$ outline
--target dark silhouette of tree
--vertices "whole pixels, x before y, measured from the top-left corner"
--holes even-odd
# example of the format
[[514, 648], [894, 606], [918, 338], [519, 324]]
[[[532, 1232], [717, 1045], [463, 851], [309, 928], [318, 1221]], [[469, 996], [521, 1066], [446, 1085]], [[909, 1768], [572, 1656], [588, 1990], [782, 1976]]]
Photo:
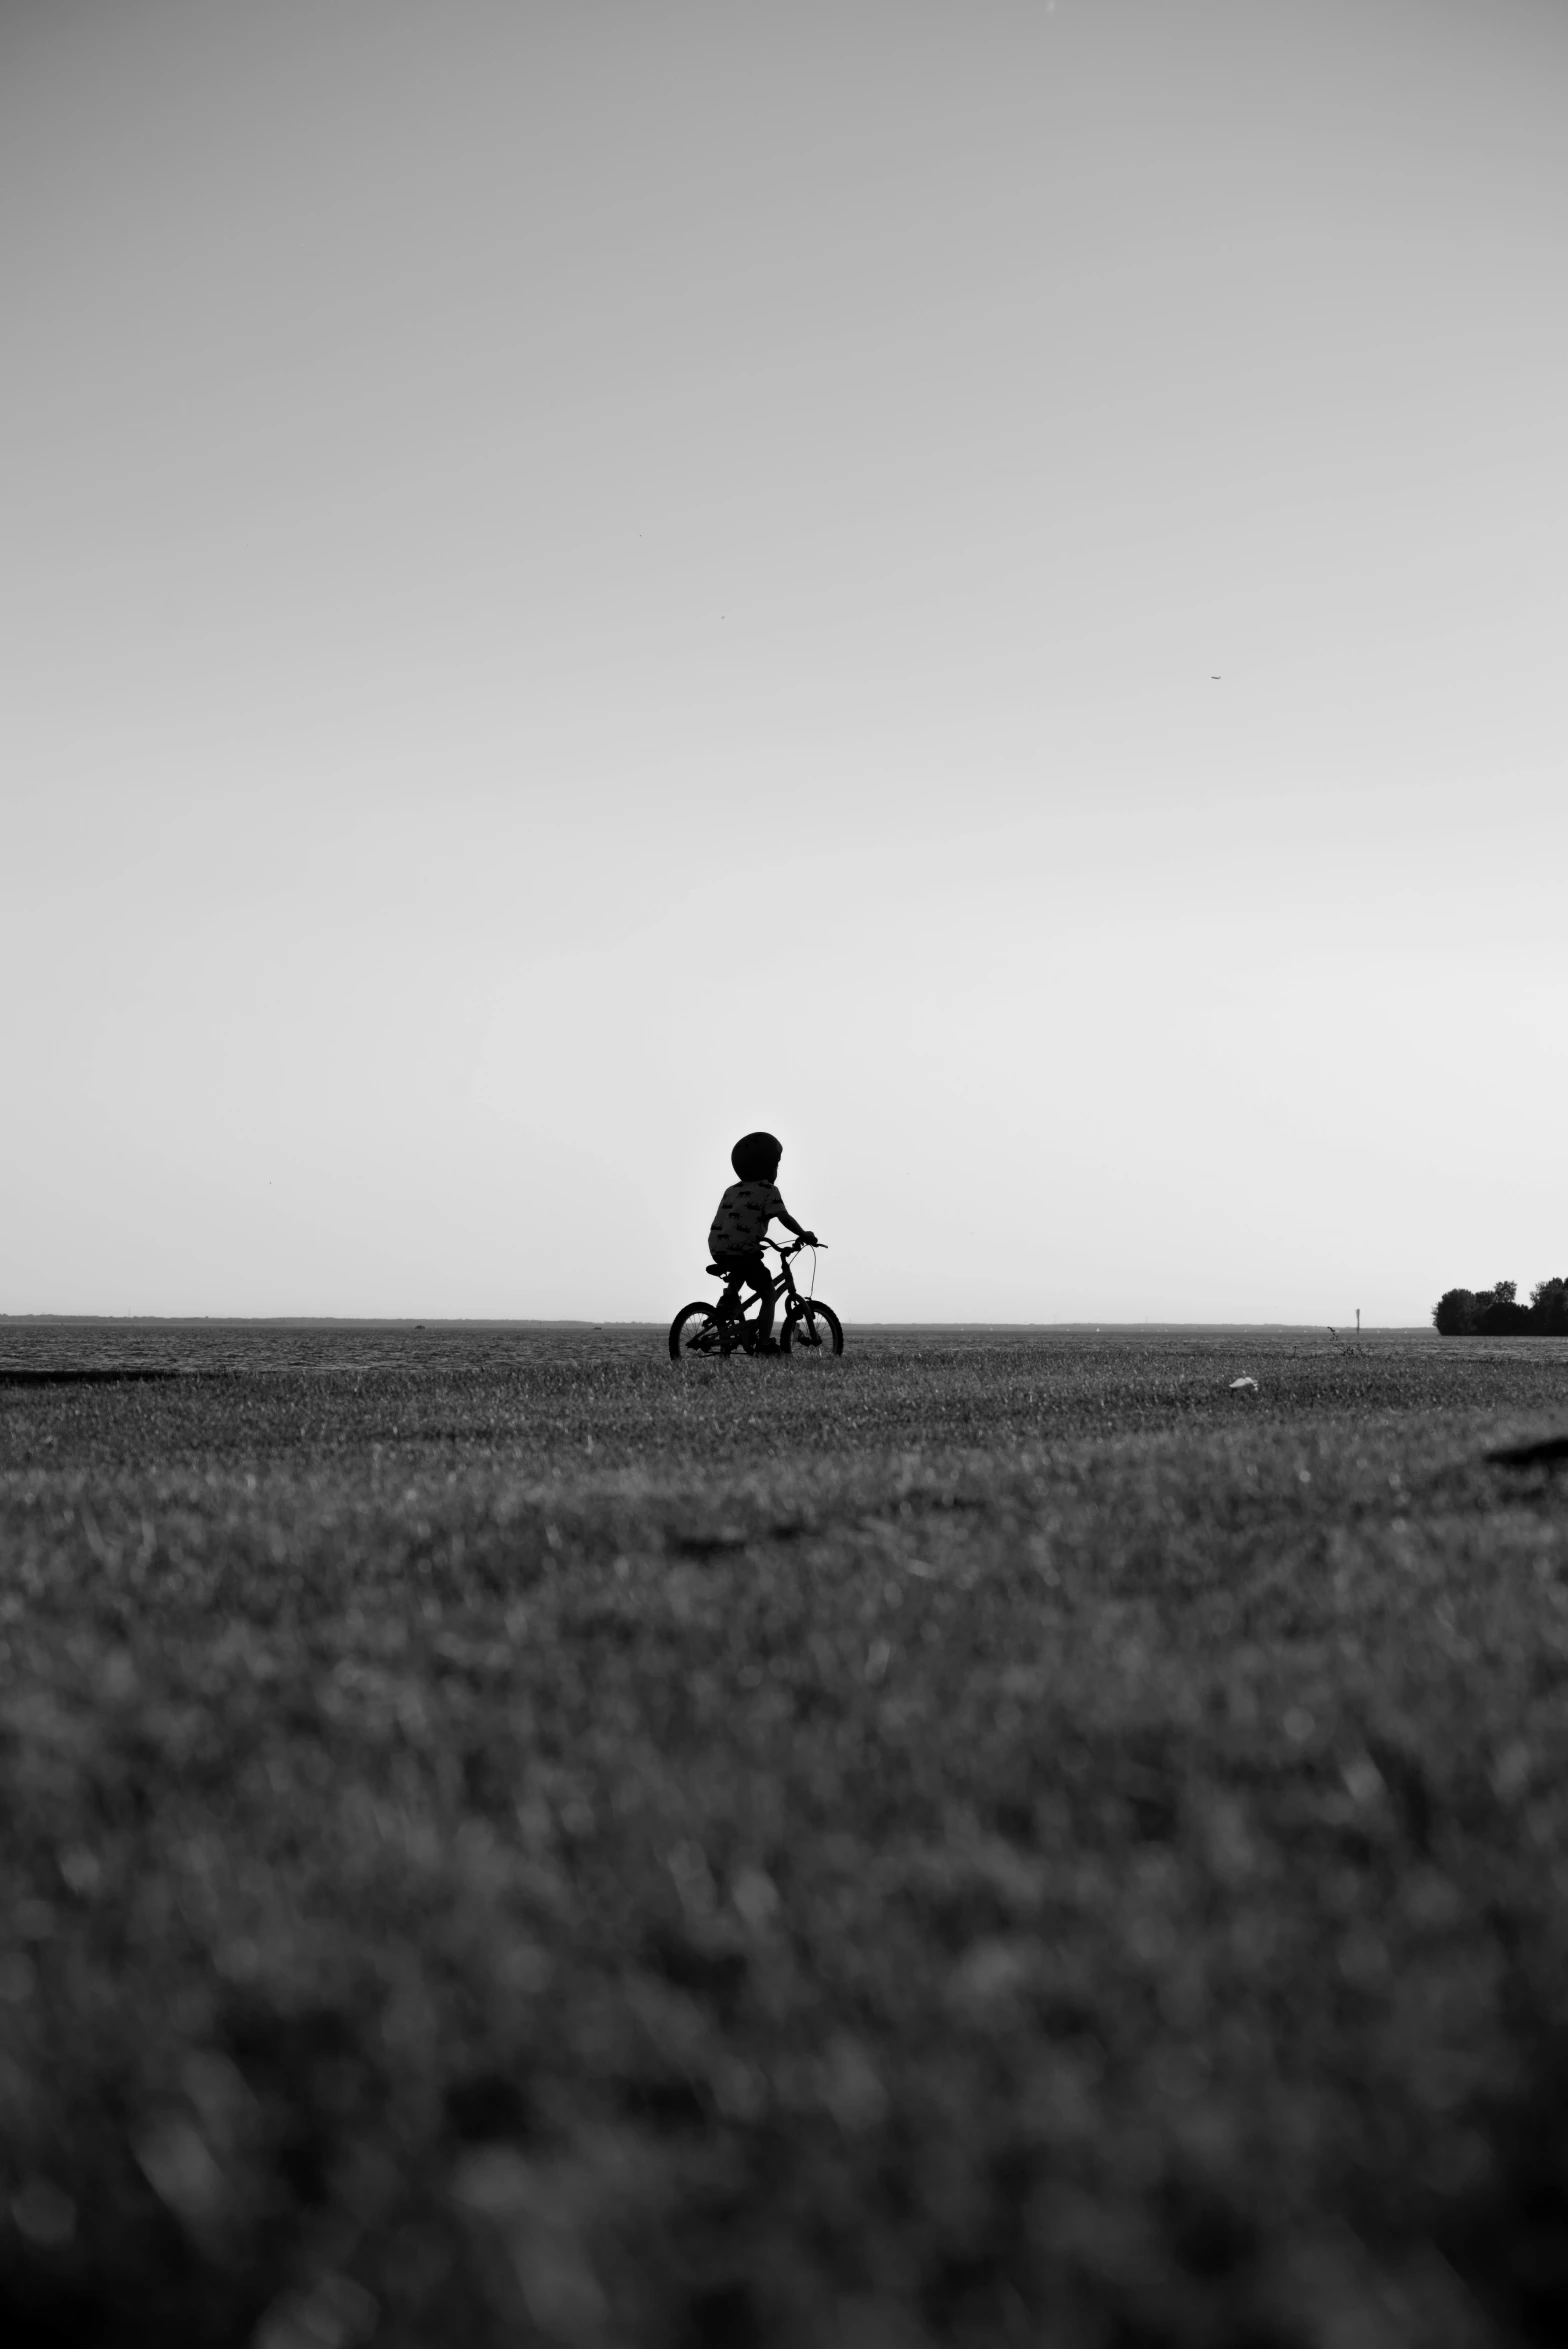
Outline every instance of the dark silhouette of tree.
[[1446, 1291], [1433, 1309], [1433, 1324], [1442, 1335], [1479, 1335], [1568, 1334], [1568, 1279], [1554, 1279], [1537, 1284], [1528, 1307], [1518, 1302], [1516, 1281], [1501, 1281], [1477, 1293], [1457, 1287]]
[[1558, 1277], [1539, 1282], [1532, 1292], [1530, 1312], [1532, 1329], [1541, 1334], [1568, 1335], [1568, 1278]]

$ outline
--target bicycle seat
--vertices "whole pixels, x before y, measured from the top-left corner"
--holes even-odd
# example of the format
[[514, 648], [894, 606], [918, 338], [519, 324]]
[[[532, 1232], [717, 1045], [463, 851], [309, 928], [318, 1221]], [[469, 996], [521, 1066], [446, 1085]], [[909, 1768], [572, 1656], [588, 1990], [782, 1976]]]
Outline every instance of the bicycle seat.
[[724, 1268], [710, 1262], [705, 1268], [708, 1274], [723, 1278], [731, 1277], [730, 1273]]

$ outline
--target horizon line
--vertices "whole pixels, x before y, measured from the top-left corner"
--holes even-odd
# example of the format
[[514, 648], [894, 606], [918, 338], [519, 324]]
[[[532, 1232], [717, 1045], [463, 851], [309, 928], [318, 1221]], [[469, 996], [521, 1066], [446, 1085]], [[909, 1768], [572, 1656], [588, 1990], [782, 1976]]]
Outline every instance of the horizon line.
[[[664, 1321], [577, 1317], [254, 1314], [113, 1314], [0, 1311], [0, 1326], [51, 1325], [91, 1326], [156, 1324], [174, 1327], [323, 1327], [428, 1330], [664, 1329]], [[1056, 1321], [958, 1320], [858, 1320], [849, 1325], [866, 1332], [918, 1330], [1007, 1330], [1104, 1334], [1108, 1331], [1260, 1331], [1365, 1336], [1377, 1330], [1385, 1334], [1436, 1333], [1430, 1321], [1411, 1324], [1324, 1324], [1273, 1320], [1118, 1320], [1103, 1317], [1098, 1323], [1082, 1319]]]

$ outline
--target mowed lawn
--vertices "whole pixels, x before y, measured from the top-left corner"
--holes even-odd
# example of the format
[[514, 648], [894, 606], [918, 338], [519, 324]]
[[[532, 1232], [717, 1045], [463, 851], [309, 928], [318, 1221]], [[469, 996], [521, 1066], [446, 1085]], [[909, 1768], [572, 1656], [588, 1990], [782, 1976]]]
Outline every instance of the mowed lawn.
[[1037, 2343], [1056, 2349], [1446, 2349], [1568, 2336], [1568, 1472], [1489, 1466], [1488, 1445], [1568, 1427], [1568, 1345], [1544, 1341], [851, 1332], [842, 1362], [671, 1366], [659, 1331], [44, 1329], [0, 1328], [0, 1364], [180, 1360], [191, 1374], [167, 1383], [0, 1387], [0, 2335], [12, 2344], [566, 2344], [568, 2349], [875, 2349]]

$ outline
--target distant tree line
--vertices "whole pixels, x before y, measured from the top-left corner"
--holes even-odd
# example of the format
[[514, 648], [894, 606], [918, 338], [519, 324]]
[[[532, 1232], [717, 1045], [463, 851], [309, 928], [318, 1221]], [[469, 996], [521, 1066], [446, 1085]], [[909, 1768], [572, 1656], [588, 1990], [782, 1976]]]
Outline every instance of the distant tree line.
[[1568, 1279], [1556, 1278], [1537, 1283], [1528, 1306], [1517, 1302], [1516, 1283], [1506, 1280], [1478, 1293], [1459, 1287], [1446, 1291], [1433, 1310], [1433, 1323], [1441, 1335], [1498, 1335], [1517, 1334], [1568, 1335]]

